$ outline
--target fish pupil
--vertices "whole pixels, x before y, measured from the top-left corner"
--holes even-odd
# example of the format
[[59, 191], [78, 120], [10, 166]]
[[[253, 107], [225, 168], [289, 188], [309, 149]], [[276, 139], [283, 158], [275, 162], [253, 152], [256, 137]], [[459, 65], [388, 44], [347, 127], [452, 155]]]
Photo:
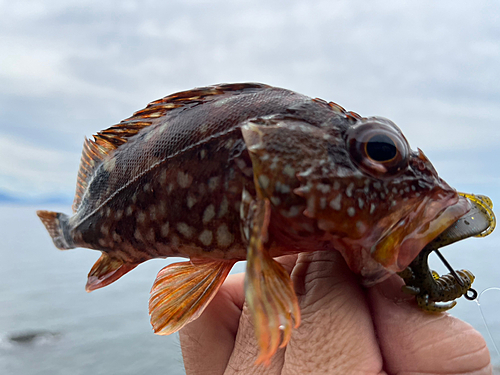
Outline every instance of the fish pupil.
[[388, 136], [383, 134], [379, 134], [374, 136], [370, 138], [366, 145], [366, 152], [368, 156], [375, 161], [382, 162], [390, 161], [396, 157], [397, 153], [397, 148], [393, 140]]

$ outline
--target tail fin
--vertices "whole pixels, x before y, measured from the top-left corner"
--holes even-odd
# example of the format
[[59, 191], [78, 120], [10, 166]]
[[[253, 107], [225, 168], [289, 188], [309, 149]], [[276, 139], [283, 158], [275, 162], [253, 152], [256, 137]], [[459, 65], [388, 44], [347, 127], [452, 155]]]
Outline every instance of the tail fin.
[[50, 235], [56, 247], [61, 250], [65, 250], [69, 249], [74, 248], [73, 241], [68, 232], [69, 226], [69, 217], [63, 213], [59, 213], [48, 211], [37, 211], [37, 214], [46, 228]]

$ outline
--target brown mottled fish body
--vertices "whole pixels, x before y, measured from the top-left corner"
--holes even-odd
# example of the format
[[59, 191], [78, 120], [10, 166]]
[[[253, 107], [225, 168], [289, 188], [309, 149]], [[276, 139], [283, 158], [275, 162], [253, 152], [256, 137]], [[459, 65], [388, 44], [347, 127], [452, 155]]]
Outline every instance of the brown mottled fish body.
[[197, 317], [213, 297], [235, 261], [247, 259], [246, 296], [255, 323], [261, 354], [259, 362], [267, 362], [280, 343], [284, 346], [290, 337], [293, 315], [297, 326], [301, 317], [289, 277], [273, 257], [284, 254], [318, 250], [339, 250], [352, 270], [362, 276], [367, 284], [372, 284], [406, 268], [426, 245], [471, 208], [469, 202], [439, 178], [433, 167], [421, 151], [413, 152], [398, 127], [388, 120], [377, 117], [364, 118], [337, 105], [282, 89], [260, 84], [246, 83], [213, 86], [177, 93], [151, 103], [133, 116], [85, 141], [72, 216], [45, 211], [38, 212], [58, 248], [85, 247], [102, 251], [102, 255], [89, 273], [87, 291], [108, 285], [147, 259], [174, 256], [190, 257], [192, 262], [173, 264], [159, 272], [151, 293], [150, 306], [151, 320], [156, 332], [166, 334], [174, 332]]

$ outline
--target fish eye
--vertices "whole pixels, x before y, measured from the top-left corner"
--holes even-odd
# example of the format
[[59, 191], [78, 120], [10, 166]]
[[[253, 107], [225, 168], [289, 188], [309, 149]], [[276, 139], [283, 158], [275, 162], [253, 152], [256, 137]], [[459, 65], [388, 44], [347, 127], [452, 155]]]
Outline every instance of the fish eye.
[[409, 145], [404, 137], [396, 126], [387, 120], [383, 119], [366, 119], [365, 121], [348, 129], [347, 134], [347, 146], [351, 157], [354, 162], [359, 168], [375, 177], [393, 176], [403, 170], [408, 166]]
[[365, 151], [367, 156], [373, 160], [377, 162], [387, 162], [393, 160], [397, 155], [398, 150], [394, 142], [390, 137], [385, 134], [376, 134], [367, 141], [365, 145]]

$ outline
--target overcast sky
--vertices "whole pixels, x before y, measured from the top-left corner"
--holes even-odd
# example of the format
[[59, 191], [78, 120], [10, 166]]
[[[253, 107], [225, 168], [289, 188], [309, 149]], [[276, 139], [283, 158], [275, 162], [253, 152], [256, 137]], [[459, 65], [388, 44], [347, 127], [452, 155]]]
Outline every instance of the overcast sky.
[[73, 195], [83, 138], [122, 120], [151, 101], [177, 91], [222, 82], [256, 81], [282, 87], [337, 103], [364, 116], [378, 115], [390, 118], [401, 127], [413, 148], [422, 148], [443, 177], [459, 190], [487, 194], [500, 203], [500, 169], [498, 162], [500, 143], [500, 1], [334, 1], [274, 1], [270, 0], [232, 1], [80, 1], [60, 0], [42, 1], [0, 1], [0, 190], [19, 195]]

